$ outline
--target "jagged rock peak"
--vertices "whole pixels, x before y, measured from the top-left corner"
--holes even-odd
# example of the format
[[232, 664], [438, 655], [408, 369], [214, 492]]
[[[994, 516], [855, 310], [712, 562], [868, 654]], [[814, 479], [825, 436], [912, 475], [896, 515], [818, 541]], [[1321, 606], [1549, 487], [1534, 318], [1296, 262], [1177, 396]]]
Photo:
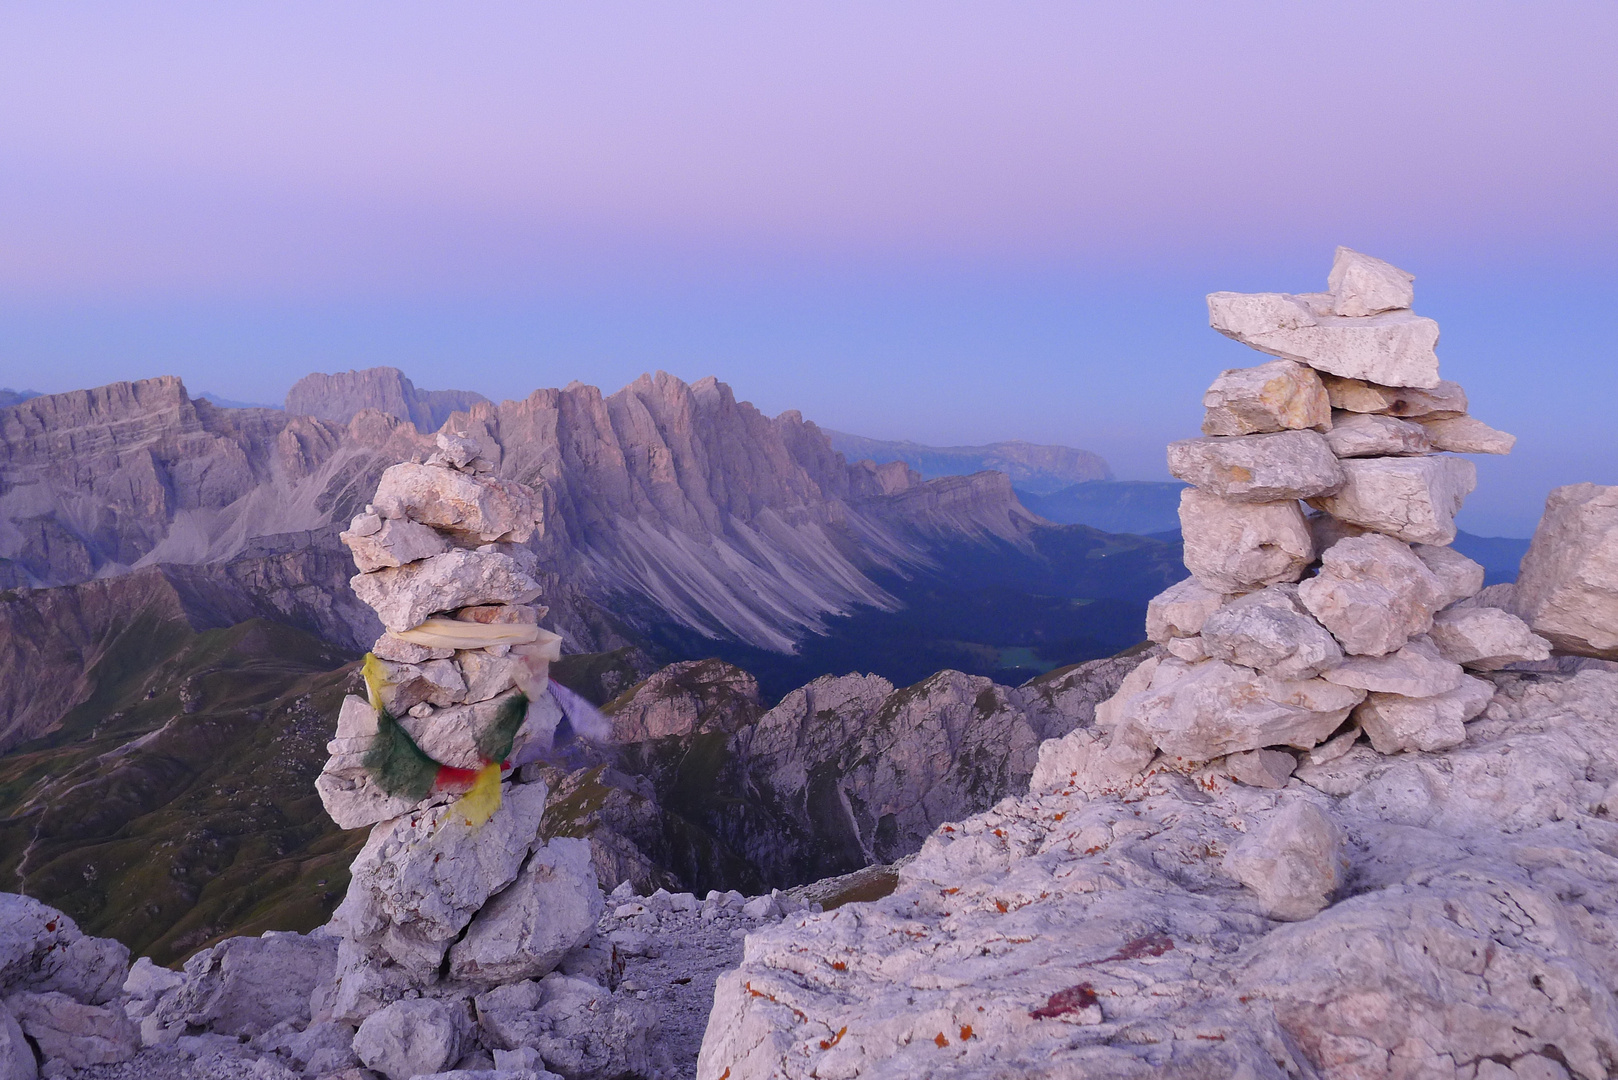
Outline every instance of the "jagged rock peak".
[[422, 391], [398, 368], [381, 366], [332, 374], [312, 373], [299, 380], [288, 392], [284, 406], [288, 412], [346, 423], [363, 409], [372, 408], [410, 423], [423, 433], [437, 431], [453, 412], [468, 410], [475, 404], [489, 400], [475, 391], [453, 390]]

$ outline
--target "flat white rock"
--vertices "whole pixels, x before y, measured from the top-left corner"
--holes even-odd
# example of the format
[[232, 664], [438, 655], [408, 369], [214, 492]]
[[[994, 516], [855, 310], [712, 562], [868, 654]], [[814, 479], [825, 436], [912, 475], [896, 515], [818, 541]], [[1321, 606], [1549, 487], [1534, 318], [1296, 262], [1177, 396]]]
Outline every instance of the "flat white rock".
[[1385, 755], [1411, 750], [1436, 751], [1460, 745], [1466, 738], [1466, 722], [1479, 715], [1488, 705], [1495, 689], [1490, 682], [1464, 674], [1458, 687], [1448, 692], [1424, 698], [1412, 698], [1394, 694], [1372, 693], [1354, 712], [1354, 717], [1364, 729], [1376, 751]]
[[1402, 310], [1355, 318], [1334, 315], [1315, 307], [1315, 298], [1279, 293], [1244, 294], [1215, 292], [1207, 297], [1212, 328], [1260, 351], [1308, 365], [1323, 372], [1389, 386], [1432, 388], [1440, 383], [1435, 347], [1440, 333], [1436, 321]]
[[1464, 416], [1467, 412], [1468, 402], [1464, 389], [1454, 381], [1442, 380], [1435, 387], [1427, 388], [1385, 386], [1363, 380], [1323, 374], [1322, 379], [1332, 409], [1358, 413], [1383, 414], [1401, 418], [1425, 420]]
[[1432, 452], [1434, 447], [1425, 428], [1417, 423], [1379, 414], [1339, 411], [1334, 412], [1332, 428], [1325, 436], [1329, 448], [1339, 458], [1424, 455]]
[[1342, 685], [1379, 693], [1396, 694], [1412, 698], [1426, 698], [1449, 692], [1462, 684], [1463, 672], [1459, 664], [1444, 657], [1431, 642], [1416, 637], [1394, 652], [1380, 656], [1351, 656], [1323, 675], [1327, 680]]
[[1447, 545], [1453, 541], [1457, 532], [1453, 518], [1476, 485], [1476, 466], [1465, 458], [1447, 456], [1345, 459], [1341, 464], [1346, 481], [1336, 493], [1311, 499], [1311, 505], [1344, 521], [1413, 543]]
[[1343, 484], [1343, 472], [1326, 439], [1314, 431], [1288, 431], [1232, 437], [1206, 437], [1169, 443], [1166, 459], [1170, 473], [1202, 490], [1237, 502], [1266, 503], [1309, 498], [1334, 492]]
[[1434, 448], [1438, 450], [1458, 453], [1503, 455], [1510, 453], [1517, 437], [1495, 429], [1469, 415], [1442, 419], [1422, 419], [1420, 423]]

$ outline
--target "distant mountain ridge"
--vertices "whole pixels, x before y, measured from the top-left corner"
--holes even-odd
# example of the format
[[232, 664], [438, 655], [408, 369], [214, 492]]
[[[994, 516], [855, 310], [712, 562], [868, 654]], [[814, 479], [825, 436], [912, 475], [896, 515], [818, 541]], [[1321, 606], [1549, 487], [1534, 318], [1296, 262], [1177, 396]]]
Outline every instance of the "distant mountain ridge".
[[[768, 418], [712, 377], [690, 385], [664, 373], [644, 376], [614, 395], [577, 383], [497, 405], [478, 399], [453, 424], [479, 441], [500, 475], [534, 486], [545, 512], [544, 533], [530, 544], [555, 626], [580, 652], [634, 644], [649, 627], [672, 623], [703, 639], [728, 639], [788, 653], [827, 619], [859, 609], [892, 610], [898, 602], [873, 576], [928, 568], [941, 545], [994, 543], [1032, 552], [1029, 534], [1042, 524], [1019, 504], [1005, 475], [991, 472], [927, 481], [904, 465], [847, 464], [816, 426], [792, 411]], [[292, 624], [356, 652], [370, 644], [380, 628], [347, 588], [353, 565], [335, 535], [370, 498], [382, 469], [433, 450], [432, 439], [399, 414], [422, 404], [401, 372], [375, 369], [332, 379], [349, 397], [324, 403], [339, 414], [360, 401], [392, 402], [395, 412], [364, 405], [346, 422], [268, 408], [222, 408], [191, 396], [174, 376], [34, 398], [0, 411], [0, 589], [69, 586], [160, 566], [169, 584], [238, 619], [260, 615]], [[0, 614], [0, 640], [29, 626], [45, 596], [23, 593]], [[0, 736], [1, 744], [38, 733], [37, 716]], [[75, 639], [92, 645], [102, 632], [92, 616]], [[292, 406], [319, 383], [304, 380]]]
[[489, 402], [486, 397], [473, 391], [453, 390], [426, 391], [418, 389], [400, 370], [388, 366], [330, 374], [313, 373], [302, 378], [289, 389], [285, 403], [286, 412], [346, 423], [364, 409], [373, 409], [411, 424], [422, 433], [436, 432], [453, 413], [470, 409], [475, 404]]
[[41, 396], [38, 392], [26, 390], [19, 391], [8, 388], [0, 388], [0, 408], [14, 405], [33, 398]]
[[926, 479], [992, 470], [1007, 474], [1016, 489], [1044, 495], [1081, 482], [1113, 479], [1109, 464], [1100, 456], [1087, 450], [1013, 440], [978, 446], [933, 447], [906, 440], [879, 440], [822, 428], [833, 448], [852, 462], [868, 459], [878, 464], [900, 460], [918, 471]]

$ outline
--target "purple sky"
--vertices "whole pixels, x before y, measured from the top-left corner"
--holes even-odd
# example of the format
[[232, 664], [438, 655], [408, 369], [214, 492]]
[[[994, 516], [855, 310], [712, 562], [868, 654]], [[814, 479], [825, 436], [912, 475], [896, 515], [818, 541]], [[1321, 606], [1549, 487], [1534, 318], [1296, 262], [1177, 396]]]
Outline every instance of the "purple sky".
[[577, 378], [611, 388], [657, 366], [691, 379], [715, 372], [767, 411], [796, 407], [825, 424], [873, 435], [949, 442], [1021, 437], [1086, 446], [1110, 456], [1122, 476], [1159, 477], [1163, 441], [1195, 431], [1197, 396], [1218, 369], [1258, 359], [1207, 330], [1200, 296], [1211, 289], [1319, 289], [1336, 243], [1375, 252], [1418, 274], [1417, 308], [1442, 320], [1445, 373], [1468, 384], [1478, 414], [1523, 436], [1513, 460], [1488, 463], [1465, 523], [1476, 531], [1527, 534], [1548, 485], [1582, 479], [1618, 482], [1618, 34], [1618, 4], [1044, 4], [12, 4], [0, 13], [0, 384], [52, 391], [168, 372], [228, 397], [275, 402], [304, 371], [396, 362], [424, 386], [464, 386], [502, 397]]

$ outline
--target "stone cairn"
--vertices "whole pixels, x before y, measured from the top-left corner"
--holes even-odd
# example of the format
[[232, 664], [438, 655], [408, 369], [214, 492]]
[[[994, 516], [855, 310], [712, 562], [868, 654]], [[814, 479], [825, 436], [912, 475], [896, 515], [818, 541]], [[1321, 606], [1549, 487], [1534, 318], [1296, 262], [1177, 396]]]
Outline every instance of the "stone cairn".
[[[375, 610], [384, 628], [366, 665], [376, 682], [369, 697], [347, 696], [316, 787], [329, 814], [342, 828], [372, 827], [369, 838], [352, 866], [350, 887], [327, 929], [339, 938], [335, 976], [311, 1005], [315, 1021], [361, 1024], [353, 1047], [366, 1064], [392, 1077], [450, 1067], [492, 1023], [486, 1013], [517, 992], [531, 1018], [554, 980], [604, 975], [612, 955], [594, 934], [603, 906], [587, 840], [539, 838], [548, 790], [525, 764], [547, 752], [565, 715], [549, 688], [548, 665], [559, 657], [559, 638], [537, 625], [544, 614], [534, 557], [525, 544], [543, 526], [532, 491], [497, 476], [474, 441], [441, 432], [432, 456], [386, 469], [371, 503], [341, 536], [361, 572], [350, 581], [357, 596]], [[388, 728], [394, 722], [410, 736], [406, 763], [436, 771], [413, 788], [388, 776]], [[491, 816], [467, 808], [474, 777], [499, 767], [500, 800]], [[515, 714], [524, 716], [504, 761], [486, 759], [490, 727]], [[417, 1041], [411, 1063], [387, 1063]], [[645, 1027], [633, 1018], [619, 1018], [625, 1030]]]
[[1324, 293], [1210, 294], [1212, 328], [1277, 359], [1220, 374], [1205, 395], [1204, 435], [1168, 446], [1169, 471], [1190, 484], [1179, 505], [1188, 577], [1149, 602], [1147, 634], [1170, 654], [1139, 666], [1098, 714], [1098, 723], [1113, 728], [1113, 763], [1138, 768], [1158, 752], [1190, 763], [1226, 759], [1232, 778], [1263, 787], [1285, 784], [1302, 750], [1317, 765], [1345, 754], [1363, 734], [1380, 753], [1455, 747], [1492, 698], [1493, 684], [1470, 673], [1549, 657], [1549, 645], [1516, 616], [1482, 596], [1484, 569], [1452, 548], [1455, 515], [1476, 481], [1475, 465], [1458, 454], [1507, 453], [1515, 439], [1469, 416], [1463, 388], [1439, 378], [1436, 322], [1412, 313], [1412, 276], [1378, 259], [1339, 247]]

